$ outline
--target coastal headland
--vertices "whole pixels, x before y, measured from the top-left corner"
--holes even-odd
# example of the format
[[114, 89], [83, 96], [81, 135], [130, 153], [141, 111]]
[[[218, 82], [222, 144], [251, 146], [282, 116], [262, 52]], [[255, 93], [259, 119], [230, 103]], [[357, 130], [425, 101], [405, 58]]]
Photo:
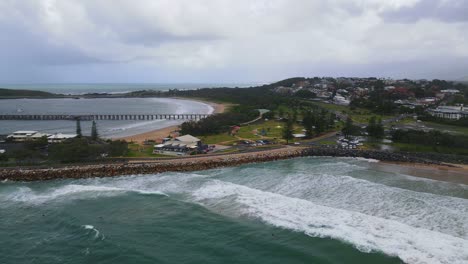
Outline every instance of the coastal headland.
[[[150, 174], [169, 172], [177, 172], [198, 171], [225, 167], [236, 166], [244, 164], [265, 162], [303, 157], [323, 156], [334, 157], [350, 157], [372, 159], [411, 166], [415, 164], [436, 170], [451, 171], [455, 172], [461, 176], [456, 178], [457, 183], [468, 184], [468, 171], [466, 167], [447, 164], [440, 161], [428, 159], [426, 156], [416, 154], [368, 150], [346, 150], [330, 148], [309, 148], [288, 146], [280, 148], [246, 153], [204, 156], [198, 156], [185, 158], [163, 159], [129, 160], [110, 164], [71, 166], [55, 168], [27, 169], [29, 168], [18, 169], [12, 168], [0, 170], [0, 180], [23, 181], [33, 181], [78, 178], [109, 177], [127, 175]], [[439, 176], [438, 180], [454, 181]]]

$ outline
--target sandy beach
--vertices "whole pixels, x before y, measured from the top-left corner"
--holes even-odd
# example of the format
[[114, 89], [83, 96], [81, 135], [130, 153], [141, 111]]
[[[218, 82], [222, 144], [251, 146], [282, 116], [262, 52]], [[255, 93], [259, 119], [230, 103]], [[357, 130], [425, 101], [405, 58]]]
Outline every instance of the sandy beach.
[[[129, 142], [142, 143], [147, 140], [152, 140], [159, 141], [171, 135], [176, 135], [179, 125], [174, 125], [176, 126], [171, 126], [162, 128], [147, 132], [135, 135], [128, 136], [117, 139], [125, 140]], [[196, 101], [204, 103], [209, 105], [214, 108], [213, 113], [222, 113], [226, 110], [227, 104], [223, 104], [210, 102], [196, 99], [190, 101]], [[176, 99], [187, 100], [186, 98], [174, 98]]]
[[468, 186], [468, 165], [458, 164], [449, 164], [445, 165], [427, 164], [414, 163], [402, 162], [392, 162], [382, 161], [371, 165], [379, 170], [383, 171], [400, 173], [417, 177], [420, 177], [439, 181], [443, 181], [463, 184]]

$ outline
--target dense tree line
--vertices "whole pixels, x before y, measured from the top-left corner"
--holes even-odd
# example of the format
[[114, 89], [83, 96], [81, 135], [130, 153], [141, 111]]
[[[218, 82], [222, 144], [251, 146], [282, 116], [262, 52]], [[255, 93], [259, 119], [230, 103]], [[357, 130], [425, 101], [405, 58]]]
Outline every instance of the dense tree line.
[[116, 140], [118, 141], [109, 141], [98, 144], [91, 142], [85, 138], [78, 138], [62, 143], [50, 145], [49, 150], [49, 158], [52, 160], [67, 163], [73, 162], [92, 161], [100, 158], [106, 156], [124, 156], [128, 151], [128, 143], [124, 141]]
[[97, 142], [84, 137], [72, 139], [62, 143], [47, 144], [47, 137], [42, 139], [25, 142], [22, 148], [19, 148], [9, 153], [1, 154], [0, 161], [5, 162], [11, 158], [15, 159], [17, 163], [38, 163], [46, 161], [50, 161], [68, 163], [88, 161], [92, 161], [107, 156], [124, 156], [128, 151], [128, 143], [124, 141], [112, 141], [110, 140]]
[[334, 127], [335, 123], [336, 115], [325, 110], [321, 109], [322, 110], [310, 111], [306, 111], [303, 115], [303, 124], [306, 131], [306, 137], [310, 138], [314, 136], [322, 133], [326, 131], [330, 128]]
[[348, 117], [345, 122], [344, 126], [342, 129], [342, 133], [345, 137], [356, 136], [360, 135], [361, 133], [361, 129], [360, 127], [355, 125], [350, 117]]
[[298, 77], [287, 79], [271, 84], [245, 88], [230, 88], [226, 87], [212, 88], [204, 88], [192, 90], [184, 90], [172, 89], [168, 91], [137, 91], [126, 94], [126, 96], [135, 97], [148, 97], [152, 96], [159, 97], [181, 97], [202, 98], [214, 101], [226, 102], [236, 104], [241, 104], [245, 106], [253, 107], [257, 108], [274, 109], [281, 105], [291, 105], [291, 98], [282, 96], [274, 92], [273, 89], [279, 86], [283, 86], [288, 87], [300, 81], [306, 80], [307, 78]]
[[392, 114], [398, 111], [398, 106], [394, 102], [394, 100], [387, 96], [386, 92], [382, 89], [383, 90], [375, 90], [369, 94], [369, 98], [356, 98], [351, 101], [350, 106], [352, 108], [365, 108], [370, 110], [375, 113], [384, 114]]
[[190, 134], [195, 136], [215, 134], [222, 133], [230, 131], [231, 127], [235, 125], [239, 125], [246, 122], [253, 120], [259, 116], [259, 112], [253, 108], [240, 106], [237, 106], [232, 108], [230, 112], [223, 113], [209, 116], [209, 117], [202, 119], [197, 122], [193, 121], [184, 122], [181, 126], [181, 134]]
[[392, 140], [396, 142], [411, 144], [418, 144], [428, 146], [438, 147], [439, 146], [443, 147], [456, 148], [464, 148], [468, 149], [468, 136], [460, 135], [455, 135], [441, 132], [441, 131], [434, 130], [427, 132], [419, 130], [397, 130], [392, 132]]
[[8, 89], [0, 88], [0, 97], [55, 97], [59, 95], [57, 95], [52, 93], [40, 91], [32, 90], [24, 90]]

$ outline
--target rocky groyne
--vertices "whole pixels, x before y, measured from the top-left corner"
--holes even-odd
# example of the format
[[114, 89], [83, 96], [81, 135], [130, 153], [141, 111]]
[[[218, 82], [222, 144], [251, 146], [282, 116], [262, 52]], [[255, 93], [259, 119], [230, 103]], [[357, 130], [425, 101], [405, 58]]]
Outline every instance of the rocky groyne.
[[0, 170], [0, 180], [25, 181], [31, 181], [74, 178], [109, 177], [122, 175], [151, 174], [167, 172], [180, 172], [195, 171], [211, 169], [222, 167], [235, 166], [248, 163], [263, 162], [299, 157], [303, 155], [303, 150], [295, 148], [284, 148], [270, 151], [254, 152], [242, 154], [235, 154], [212, 157], [207, 157], [184, 159], [176, 159], [165, 161], [159, 161], [155, 162], [147, 161], [140, 163], [128, 163], [100, 165], [72, 166], [59, 168], [37, 169], [6, 169]]
[[178, 172], [197, 171], [253, 163], [264, 162], [287, 159], [298, 157], [315, 156], [348, 157], [358, 157], [381, 160], [382, 161], [401, 162], [431, 164], [441, 164], [441, 162], [416, 154], [393, 152], [362, 150], [347, 150], [331, 148], [302, 148], [286, 147], [284, 148], [267, 151], [222, 155], [214, 157], [205, 157], [185, 159], [177, 159], [162, 161], [146, 161], [138, 163], [123, 163], [96, 165], [72, 166], [56, 168], [38, 169], [0, 169], [0, 180], [25, 181], [31, 181], [74, 178], [109, 177], [122, 175], [151, 174], [167, 172]]

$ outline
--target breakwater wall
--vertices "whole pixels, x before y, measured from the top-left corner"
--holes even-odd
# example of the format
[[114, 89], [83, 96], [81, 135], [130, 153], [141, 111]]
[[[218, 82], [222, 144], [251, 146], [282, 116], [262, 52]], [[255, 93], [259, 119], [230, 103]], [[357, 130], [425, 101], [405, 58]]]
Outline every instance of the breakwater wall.
[[432, 164], [440, 164], [440, 162], [421, 157], [416, 154], [394, 152], [359, 150], [347, 150], [328, 148], [300, 148], [288, 147], [269, 151], [255, 152], [236, 154], [230, 154], [213, 157], [205, 157], [185, 159], [177, 159], [162, 161], [146, 161], [139, 163], [125, 163], [98, 165], [72, 166], [56, 168], [40, 169], [0, 169], [0, 180], [25, 181], [32, 181], [77, 178], [108, 177], [124, 175], [147, 174], [151, 174], [167, 172], [179, 172], [196, 171], [254, 163], [288, 159], [297, 157], [318, 156], [345, 157], [360, 157], [387, 161]]

